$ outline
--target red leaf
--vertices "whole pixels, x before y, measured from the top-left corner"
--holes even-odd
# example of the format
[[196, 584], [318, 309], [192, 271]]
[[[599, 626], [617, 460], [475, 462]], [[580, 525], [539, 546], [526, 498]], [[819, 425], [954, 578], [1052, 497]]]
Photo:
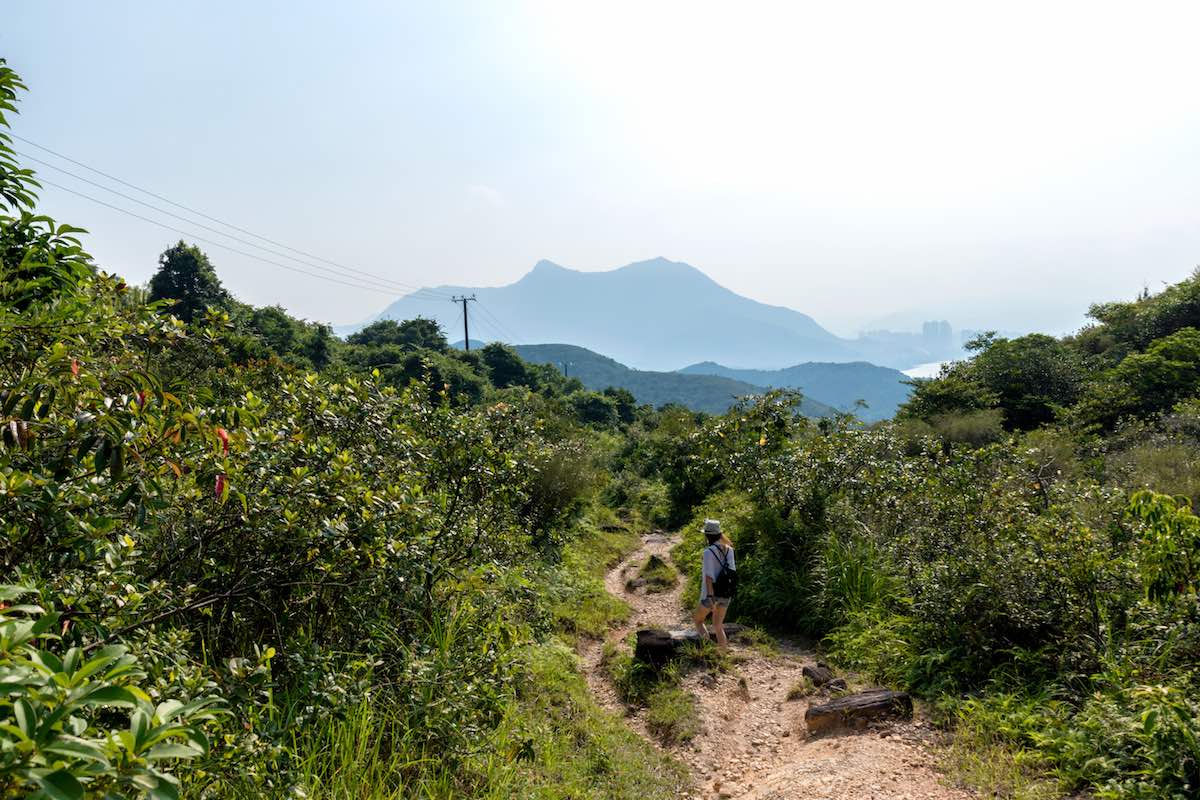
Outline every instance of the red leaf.
[[218, 500], [222, 499], [226, 486], [226, 475], [222, 473], [216, 476], [215, 483], [215, 495]]
[[219, 439], [221, 440], [224, 454], [228, 454], [229, 450], [229, 436], [225, 428], [217, 427], [215, 432]]
[[73, 358], [71, 364], [71, 371], [74, 376], [78, 376], [80, 368], [78, 359]]

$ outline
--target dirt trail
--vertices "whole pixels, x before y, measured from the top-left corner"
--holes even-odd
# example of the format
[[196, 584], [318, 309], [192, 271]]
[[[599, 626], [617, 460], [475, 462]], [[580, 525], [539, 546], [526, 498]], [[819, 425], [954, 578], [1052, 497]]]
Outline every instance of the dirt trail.
[[[696, 788], [680, 797], [712, 799], [812, 800], [961, 800], [974, 795], [944, 785], [934, 766], [935, 758], [924, 744], [933, 734], [923, 723], [897, 725], [861, 733], [807, 739], [803, 720], [808, 700], [786, 701], [788, 690], [801, 679], [803, 665], [815, 663], [815, 654], [781, 639], [778, 654], [770, 655], [734, 642], [735, 671], [714, 676], [700, 669], [685, 676], [682, 686], [697, 697], [703, 732], [690, 742], [667, 749], [691, 766]], [[626, 583], [652, 553], [666, 559], [678, 538], [652, 534], [643, 537], [643, 546], [606, 575], [607, 591], [629, 602], [634, 611], [627, 623], [609, 632], [608, 641], [622, 642], [633, 630], [647, 626], [686, 627], [692, 623], [681, 607], [682, 580], [674, 591], [648, 594], [641, 590], [627, 591]], [[651, 741], [640, 712], [629, 713], [600, 668], [602, 642], [589, 641], [581, 647], [581, 659], [592, 692], [603, 706], [626, 715], [630, 726]]]

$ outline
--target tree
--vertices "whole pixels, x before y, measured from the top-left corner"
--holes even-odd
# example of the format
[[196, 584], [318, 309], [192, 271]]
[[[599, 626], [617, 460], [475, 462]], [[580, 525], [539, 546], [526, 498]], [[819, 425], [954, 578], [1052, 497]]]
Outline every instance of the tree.
[[574, 393], [568, 398], [580, 420], [586, 423], [604, 426], [614, 426], [618, 420], [617, 401], [610, 397], [600, 393], [586, 390]]
[[629, 424], [634, 421], [637, 407], [636, 397], [628, 390], [620, 387], [609, 387], [602, 391], [604, 395], [610, 398], [615, 402], [617, 415], [622, 424]]
[[1054, 338], [1043, 334], [1033, 334], [1010, 340], [998, 340], [988, 343], [970, 365], [981, 384], [997, 396], [998, 405], [1004, 411], [1006, 427], [1027, 430], [1053, 419], [1055, 408], [1068, 406], [1079, 399], [1083, 383], [1084, 369], [1077, 351]]
[[399, 322], [388, 319], [376, 321], [348, 338], [348, 343], [365, 346], [396, 345], [406, 350], [425, 349], [444, 352], [449, 348], [446, 338], [439, 324], [435, 321], [421, 317]]
[[1115, 370], [1115, 377], [1132, 390], [1143, 412], [1152, 412], [1167, 409], [1180, 400], [1195, 396], [1200, 389], [1200, 329], [1185, 328], [1151, 343], [1144, 353], [1133, 354], [1125, 358]]
[[159, 259], [159, 270], [149, 281], [151, 301], [174, 300], [171, 311], [186, 322], [191, 322], [209, 307], [223, 308], [228, 306], [230, 300], [206, 254], [194, 245], [188, 245], [181, 240], [177, 244], [163, 252]]
[[276, 305], [255, 309], [252, 314], [250, 321], [251, 326], [275, 353], [281, 356], [291, 353], [297, 345], [302, 325], [286, 313], [281, 306]]
[[323, 324], [318, 324], [305, 344], [305, 352], [315, 368], [319, 370], [324, 369], [329, 363], [332, 358], [334, 339], [330, 326]]
[[491, 343], [480, 350], [482, 359], [488, 370], [491, 381], [498, 388], [505, 388], [515, 385], [530, 386], [530, 377], [527, 366], [513, 348], [499, 343]]

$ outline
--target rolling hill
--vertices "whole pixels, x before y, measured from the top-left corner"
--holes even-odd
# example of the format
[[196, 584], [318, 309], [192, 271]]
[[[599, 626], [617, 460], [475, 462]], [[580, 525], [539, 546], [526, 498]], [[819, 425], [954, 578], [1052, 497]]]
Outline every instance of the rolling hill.
[[[911, 387], [904, 382], [910, 379], [901, 371], [864, 362], [840, 363], [806, 363], [779, 370], [754, 370], [728, 368], [710, 361], [694, 364], [679, 371], [685, 374], [719, 376], [761, 387], [778, 388], [795, 388], [812, 393], [839, 410], [854, 411], [864, 421], [874, 421], [892, 417], [900, 404], [907, 400]], [[859, 399], [867, 402], [867, 408], [856, 410], [855, 404]]]
[[[563, 344], [514, 345], [520, 357], [530, 362], [555, 364], [580, 381], [589, 389], [602, 390], [611, 386], [628, 389], [639, 402], [657, 406], [669, 403], [679, 404], [697, 411], [720, 413], [728, 409], [736, 397], [763, 393], [762, 387], [723, 376], [635, 370], [583, 347]], [[804, 397], [800, 411], [810, 417], [828, 416], [836, 412], [833, 408], [815, 399]]]
[[[771, 369], [807, 361], [869, 361], [904, 368], [944, 357], [933, 350], [938, 345], [908, 333], [902, 337], [874, 336], [851, 340], [838, 337], [801, 312], [752, 300], [728, 290], [688, 264], [658, 258], [607, 271], [581, 272], [542, 260], [516, 283], [498, 287], [436, 286], [431, 290], [442, 295], [474, 294], [479, 301], [471, 310], [471, 325], [482, 337], [517, 343], [569, 341], [642, 369], [673, 370], [682, 365], [708, 360], [752, 368]], [[375, 317], [402, 320], [422, 316], [436, 320], [453, 335], [461, 328], [461, 308], [424, 290], [398, 299]], [[352, 332], [362, 325], [338, 328], [340, 334]]]

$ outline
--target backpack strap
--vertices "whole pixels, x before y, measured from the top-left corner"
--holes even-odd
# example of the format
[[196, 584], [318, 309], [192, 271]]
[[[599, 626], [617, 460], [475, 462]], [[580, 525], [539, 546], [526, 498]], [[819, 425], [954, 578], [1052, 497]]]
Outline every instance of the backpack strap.
[[715, 553], [721, 561], [722, 571], [728, 568], [728, 549], [722, 550], [716, 542], [709, 548], [716, 548]]

